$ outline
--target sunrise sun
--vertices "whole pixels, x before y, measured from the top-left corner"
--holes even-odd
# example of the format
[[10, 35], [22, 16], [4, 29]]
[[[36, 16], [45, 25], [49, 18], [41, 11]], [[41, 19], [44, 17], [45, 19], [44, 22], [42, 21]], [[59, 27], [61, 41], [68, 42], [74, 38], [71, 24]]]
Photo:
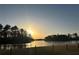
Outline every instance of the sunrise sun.
[[27, 29], [27, 33], [33, 35], [34, 35], [34, 31], [30, 29]]

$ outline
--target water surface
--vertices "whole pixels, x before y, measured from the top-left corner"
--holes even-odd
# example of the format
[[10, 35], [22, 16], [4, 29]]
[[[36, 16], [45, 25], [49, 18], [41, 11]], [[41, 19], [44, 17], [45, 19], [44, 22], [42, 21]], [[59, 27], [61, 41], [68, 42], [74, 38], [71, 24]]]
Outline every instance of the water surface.
[[32, 41], [31, 43], [27, 43], [26, 46], [26, 48], [37, 47], [47, 46], [58, 45], [62, 45], [71, 44], [75, 44], [79, 43], [79, 41], [75, 41], [65, 42], [55, 42], [51, 41], [53, 42], [47, 42], [42, 40], [40, 41]]

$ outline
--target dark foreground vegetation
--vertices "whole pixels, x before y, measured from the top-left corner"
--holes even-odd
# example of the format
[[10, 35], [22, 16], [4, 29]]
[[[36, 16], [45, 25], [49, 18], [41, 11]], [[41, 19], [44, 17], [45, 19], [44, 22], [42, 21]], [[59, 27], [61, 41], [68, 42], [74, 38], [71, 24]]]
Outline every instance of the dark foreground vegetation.
[[79, 37], [77, 33], [72, 33], [74, 34], [67, 34], [69, 35], [62, 34], [54, 35], [50, 35], [46, 37], [45, 36], [45, 41], [78, 41], [79, 39]]
[[30, 34], [26, 34], [28, 33], [23, 29], [22, 28], [20, 29], [16, 26], [11, 27], [11, 26], [7, 24], [8, 25], [2, 26], [4, 25], [0, 24], [0, 44], [20, 44], [30, 42], [32, 41], [31, 35]]

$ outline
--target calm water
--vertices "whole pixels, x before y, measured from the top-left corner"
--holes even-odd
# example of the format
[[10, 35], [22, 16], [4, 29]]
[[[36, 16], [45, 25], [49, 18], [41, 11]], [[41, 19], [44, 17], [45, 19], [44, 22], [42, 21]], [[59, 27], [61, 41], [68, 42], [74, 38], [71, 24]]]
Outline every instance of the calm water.
[[47, 42], [42, 40], [40, 41], [32, 41], [31, 43], [21, 44], [10, 44], [4, 45], [0, 45], [0, 49], [11, 49], [22, 48], [26, 48], [37, 47], [50, 46], [55, 45], [53, 46], [58, 45], [62, 45], [71, 44], [75, 44], [79, 43], [79, 41], [75, 41], [67, 42]]
[[26, 48], [37, 47], [46, 46], [59, 45], [71, 44], [75, 44], [79, 43], [79, 41], [75, 41], [67, 42], [48, 42], [41, 40], [43, 41], [34, 41], [30, 43], [28, 43], [26, 44]]

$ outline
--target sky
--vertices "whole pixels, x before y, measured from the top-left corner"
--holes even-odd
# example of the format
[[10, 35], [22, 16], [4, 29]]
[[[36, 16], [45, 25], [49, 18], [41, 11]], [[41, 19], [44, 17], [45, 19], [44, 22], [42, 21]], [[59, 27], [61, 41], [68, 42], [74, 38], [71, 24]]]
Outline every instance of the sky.
[[41, 5], [43, 4], [39, 5], [38, 3], [38, 5], [30, 4], [29, 5], [27, 4], [23, 5], [25, 4], [21, 5], [10, 5], [6, 4], [8, 5], [4, 4], [6, 5], [0, 5], [0, 23], [4, 25], [6, 24], [10, 24], [11, 26], [16, 25], [20, 28], [20, 27], [26, 29], [26, 30], [30, 28], [30, 29], [33, 33], [32, 36], [37, 39], [38, 38], [43, 38], [48, 35], [59, 34], [57, 33], [62, 34], [72, 33], [76, 32], [79, 33], [79, 5], [55, 5], [57, 4], [53, 5], [55, 4], [43, 5], [45, 4]]

